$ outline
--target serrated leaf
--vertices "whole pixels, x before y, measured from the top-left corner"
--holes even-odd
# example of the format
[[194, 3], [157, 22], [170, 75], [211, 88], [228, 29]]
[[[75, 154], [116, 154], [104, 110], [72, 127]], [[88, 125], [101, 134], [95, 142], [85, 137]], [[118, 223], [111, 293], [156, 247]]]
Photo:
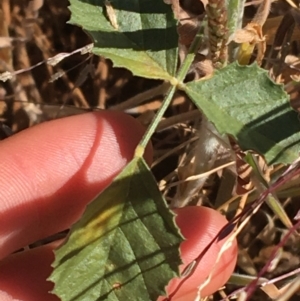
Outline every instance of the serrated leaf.
[[266, 71], [260, 68], [255, 64], [248, 66], [240, 66], [236, 62], [219, 71], [216, 71], [212, 78], [205, 80], [188, 83], [185, 90], [194, 103], [200, 108], [211, 122], [213, 122], [220, 133], [226, 133], [234, 136], [243, 150], [254, 150], [265, 156], [266, 161], [270, 164], [281, 163], [287, 164], [292, 162], [299, 156], [300, 128], [300, 124], [296, 112], [290, 107], [288, 95], [284, 91], [282, 86], [275, 83], [269, 78]]
[[165, 294], [165, 287], [171, 279], [179, 274], [178, 267], [181, 263], [179, 248], [182, 238], [174, 221], [174, 214], [169, 210], [158, 189], [155, 180], [143, 159], [135, 157], [115, 179], [112, 184], [89, 205], [82, 217], [71, 229], [67, 242], [55, 252], [54, 270], [49, 279], [55, 283], [54, 292], [63, 301], [128, 300], [141, 301], [156, 300], [158, 296]]
[[91, 35], [94, 41], [93, 53], [103, 56], [112, 60], [115, 66], [128, 68], [133, 74], [144, 77], [156, 79], [171, 80], [175, 74], [177, 66], [177, 53], [178, 39], [175, 19], [170, 5], [166, 5], [163, 0], [110, 0], [70, 0], [71, 19], [69, 23], [79, 25]]

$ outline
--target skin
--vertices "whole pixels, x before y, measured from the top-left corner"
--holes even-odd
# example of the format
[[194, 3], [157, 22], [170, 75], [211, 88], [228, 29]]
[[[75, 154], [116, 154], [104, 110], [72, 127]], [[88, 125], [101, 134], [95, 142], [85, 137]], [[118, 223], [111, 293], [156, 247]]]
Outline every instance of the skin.
[[[133, 118], [118, 112], [99, 112], [70, 117], [45, 123], [31, 128], [0, 142], [0, 247], [0, 301], [59, 301], [57, 297], [48, 293], [53, 288], [53, 284], [46, 281], [51, 272], [51, 263], [54, 258], [53, 253], [54, 243], [30, 250], [9, 255], [13, 252], [29, 244], [68, 228], [80, 218], [86, 206], [99, 192], [103, 190], [131, 159], [135, 148], [144, 131], [143, 127]], [[196, 257], [212, 238], [226, 223], [225, 218], [211, 209], [198, 207], [177, 210], [177, 222], [187, 240], [181, 246], [182, 258], [185, 265]], [[218, 251], [223, 242], [220, 242], [212, 248], [202, 261], [194, 275], [184, 285], [173, 300], [193, 300], [196, 287], [205, 279], [215, 262]], [[234, 267], [236, 259], [236, 246], [234, 243], [217, 265], [217, 273], [203, 292], [204, 295], [214, 292], [228, 279]], [[148, 147], [144, 157], [150, 165], [153, 150]], [[176, 287], [177, 283], [174, 279], [167, 288], [169, 294]]]

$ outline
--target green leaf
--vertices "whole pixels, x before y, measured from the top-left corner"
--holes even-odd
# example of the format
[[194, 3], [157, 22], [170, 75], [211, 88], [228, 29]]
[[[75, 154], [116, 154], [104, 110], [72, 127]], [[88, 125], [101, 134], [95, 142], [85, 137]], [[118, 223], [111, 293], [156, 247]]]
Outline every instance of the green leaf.
[[255, 64], [248, 66], [240, 66], [236, 62], [219, 71], [217, 70], [212, 78], [205, 80], [188, 83], [185, 90], [194, 103], [202, 110], [207, 117], [216, 127], [221, 134], [226, 133], [234, 136], [237, 140], [241, 148], [245, 150], [254, 150], [265, 156], [266, 161], [270, 164], [281, 163], [287, 164], [292, 162], [299, 156], [300, 128], [300, 124], [296, 112], [291, 109], [288, 96], [284, 91], [281, 85], [275, 84], [269, 77], [266, 71], [260, 68]]
[[115, 66], [128, 68], [133, 74], [147, 78], [162, 79], [171, 81], [176, 72], [177, 64], [177, 51], [178, 39], [175, 19], [170, 5], [166, 5], [163, 0], [113, 0], [109, 1], [101, 0], [70, 0], [71, 19], [69, 23], [79, 25], [91, 35], [94, 41], [93, 53], [103, 56], [112, 60]]
[[112, 184], [89, 205], [82, 217], [72, 228], [66, 243], [55, 251], [54, 271], [49, 279], [55, 283], [54, 292], [63, 301], [125, 300], [144, 301], [156, 300], [158, 296], [165, 294], [165, 287], [171, 279], [179, 274], [178, 267], [181, 263], [179, 248], [182, 238], [174, 222], [174, 215], [168, 208], [157, 187], [156, 182], [146, 164], [142, 158], [134, 158], [115, 179]]

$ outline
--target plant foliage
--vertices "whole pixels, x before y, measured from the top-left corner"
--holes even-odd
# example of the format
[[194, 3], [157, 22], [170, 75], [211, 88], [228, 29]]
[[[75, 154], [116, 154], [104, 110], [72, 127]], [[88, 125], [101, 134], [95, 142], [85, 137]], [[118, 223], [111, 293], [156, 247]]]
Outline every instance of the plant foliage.
[[70, 8], [72, 14], [70, 22], [80, 26], [92, 36], [94, 43], [93, 53], [111, 59], [116, 67], [124, 67], [130, 70], [133, 74], [149, 78], [170, 80], [175, 75], [177, 64], [177, 47], [178, 39], [177, 35], [176, 24], [171, 7], [162, 1], [157, 1], [141, 0], [131, 1], [115, 0], [111, 2], [104, 0], [92, 1], [94, 0], [70, 0], [71, 5]]
[[212, 121], [220, 133], [226, 133], [235, 137], [241, 147], [245, 150], [254, 150], [263, 155], [269, 164], [282, 163], [287, 164], [294, 161], [298, 156], [299, 152], [300, 132], [300, 124], [296, 112], [291, 109], [288, 95], [283, 91], [282, 86], [274, 83], [268, 76], [266, 71], [260, 68], [255, 64], [248, 66], [239, 66], [236, 62], [227, 67], [215, 72], [214, 76], [210, 79], [191, 82], [186, 85], [186, 92], [194, 102], [198, 108], [202, 110], [209, 120]]
[[174, 214], [171, 213], [157, 188], [155, 180], [142, 158], [136, 158], [117, 176], [112, 184], [88, 206], [80, 221], [73, 226], [67, 242], [55, 252], [54, 272], [50, 278], [55, 284], [54, 293], [60, 297], [62, 301], [125, 300], [155, 300], [161, 295], [165, 295], [164, 288], [171, 279], [178, 275], [178, 266], [181, 262], [178, 249], [182, 239], [174, 222]]
[[[178, 41], [176, 23], [171, 6], [166, 4], [161, 0], [74, 0], [70, 0], [71, 23], [81, 26], [94, 40], [94, 53], [112, 60], [115, 66], [127, 68], [135, 75], [168, 81], [173, 86], [166, 96], [164, 104], [140, 144], [140, 149], [147, 144], [149, 138], [177, 88], [185, 91], [195, 104], [217, 128], [220, 133], [233, 135], [243, 150], [255, 150], [265, 157], [268, 163], [290, 163], [298, 156], [299, 124], [296, 113], [290, 108], [288, 98], [282, 87], [271, 80], [265, 71], [256, 65], [248, 66], [240, 66], [234, 63], [216, 72], [209, 78], [184, 84], [183, 80], [189, 68], [195, 54], [193, 46], [177, 74]], [[155, 180], [143, 159], [141, 151], [114, 180], [112, 184], [88, 206], [80, 221], [72, 227], [67, 241], [55, 253], [54, 271], [49, 279], [55, 283], [54, 293], [64, 301], [129, 300], [150, 301], [165, 293], [165, 287], [170, 279], [178, 275], [178, 266], [180, 262], [179, 245], [182, 239], [174, 222], [173, 213], [169, 210], [158, 189]]]

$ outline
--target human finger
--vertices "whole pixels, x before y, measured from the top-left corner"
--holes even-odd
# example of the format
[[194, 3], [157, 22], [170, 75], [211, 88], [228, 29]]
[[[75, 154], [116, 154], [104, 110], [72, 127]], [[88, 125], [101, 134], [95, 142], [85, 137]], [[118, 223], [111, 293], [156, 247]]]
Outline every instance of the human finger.
[[[68, 228], [72, 224], [80, 217], [87, 203], [91, 201], [97, 194], [107, 186], [133, 156], [134, 151], [144, 131], [143, 127], [135, 120], [129, 116], [119, 112], [103, 111], [99, 113], [91, 113], [74, 116], [49, 122], [39, 125], [19, 133], [1, 142], [0, 147], [1, 166], [0, 191], [0, 259], [15, 250], [35, 241]], [[151, 156], [151, 149], [148, 148], [145, 156], [149, 161]]]
[[[191, 206], [174, 210], [177, 215], [176, 222], [186, 240], [182, 243], [180, 247], [183, 264], [180, 268], [181, 271], [199, 255], [217, 234], [227, 223], [226, 218], [216, 211], [210, 208], [197, 206]], [[198, 288], [206, 279], [213, 270], [211, 281], [205, 286], [201, 292], [201, 297], [208, 296], [216, 291], [225, 284], [233, 271], [237, 260], [237, 246], [235, 240], [230, 248], [225, 251], [218, 262], [217, 258], [222, 246], [227, 239], [223, 240], [213, 244], [201, 259], [195, 271], [183, 284], [179, 289], [172, 300], [177, 301], [191, 301], [195, 300]], [[169, 284], [167, 288], [168, 295], [173, 293], [183, 279], [174, 278]], [[162, 298], [158, 300], [164, 300]]]
[[[27, 301], [43, 300], [44, 301], [58, 301], [58, 298], [48, 293], [54, 287], [51, 283], [46, 281], [51, 272], [50, 264], [55, 259], [52, 251], [53, 245], [48, 245], [43, 247], [20, 253], [15, 254], [3, 260], [0, 265], [0, 301], [10, 301], [14, 300]], [[181, 267], [181, 270], [198, 255], [218, 232], [226, 223], [226, 219], [217, 212], [211, 209], [202, 207], [185, 207], [187, 208], [178, 209], [176, 221], [187, 240], [181, 246], [182, 257], [185, 265]], [[201, 261], [194, 275], [188, 279], [175, 296], [173, 301], [190, 301], [194, 300], [197, 291], [197, 287], [203, 282], [210, 272], [216, 260], [221, 245], [219, 242], [215, 247], [211, 248]], [[221, 261], [217, 263], [217, 268], [210, 283], [202, 292], [202, 297], [212, 293], [222, 286], [227, 280], [233, 270], [236, 260], [236, 245], [234, 244], [229, 250], [224, 253]], [[177, 280], [172, 280], [167, 289], [170, 295], [178, 284]]]

